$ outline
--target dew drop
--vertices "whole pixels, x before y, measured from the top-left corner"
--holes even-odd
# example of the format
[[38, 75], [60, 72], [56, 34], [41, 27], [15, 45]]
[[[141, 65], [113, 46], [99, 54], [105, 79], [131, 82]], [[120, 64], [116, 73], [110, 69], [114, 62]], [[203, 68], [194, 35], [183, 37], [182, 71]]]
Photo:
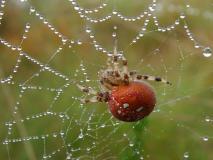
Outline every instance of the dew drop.
[[103, 124], [102, 123], [101, 128], [104, 128], [105, 126], [105, 124]]
[[79, 135], [79, 139], [82, 139], [83, 138], [83, 134], [82, 133]]
[[86, 31], [87, 33], [91, 33], [91, 29], [88, 27], [87, 26]]
[[114, 32], [113, 31], [112, 37], [116, 37], [116, 33]]
[[200, 48], [200, 45], [196, 44], [193, 46], [197, 49]]
[[188, 157], [189, 159], [189, 153], [187, 152], [185, 152], [183, 156], [183, 157], [187, 159]]
[[32, 7], [31, 6], [30, 11], [31, 13], [35, 12], [35, 9]]
[[82, 43], [79, 39], [77, 42], [78, 45], [81, 45]]
[[209, 57], [213, 56], [212, 55], [212, 49], [209, 47], [207, 47], [203, 49], [203, 56], [208, 58]]
[[112, 14], [115, 15], [117, 14], [117, 11], [113, 11]]
[[77, 11], [81, 9], [77, 6], [76, 6], [73, 8]]
[[113, 29], [116, 30], [117, 28], [117, 26], [114, 26]]
[[130, 142], [129, 145], [131, 147], [135, 146], [134, 145], [134, 143]]
[[150, 6], [149, 9], [152, 13], [155, 9], [154, 8]]
[[205, 142], [209, 140], [209, 138], [207, 137], [202, 137], [203, 141], [205, 141]]
[[209, 117], [206, 117], [205, 120], [206, 122], [210, 122], [211, 121]]
[[185, 17], [186, 16], [182, 13], [180, 16], [181, 19], [184, 19]]
[[190, 5], [188, 4], [185, 6], [188, 8], [190, 8]]
[[81, 132], [78, 137], [80, 139], [82, 139], [84, 136], [82, 132], [82, 129]]

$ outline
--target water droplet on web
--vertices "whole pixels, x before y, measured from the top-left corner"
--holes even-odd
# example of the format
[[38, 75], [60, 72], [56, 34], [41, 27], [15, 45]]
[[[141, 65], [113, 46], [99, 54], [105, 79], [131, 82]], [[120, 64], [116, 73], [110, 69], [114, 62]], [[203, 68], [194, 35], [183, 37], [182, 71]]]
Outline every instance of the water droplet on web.
[[199, 44], [195, 44], [194, 46], [196, 49], [200, 48], [200, 45]]
[[185, 14], [183, 12], [180, 16], [181, 19], [184, 19], [185, 18]]
[[71, 154], [68, 154], [66, 158], [68, 160], [72, 159], [71, 158]]
[[134, 145], [134, 143], [130, 142], [129, 145], [131, 147], [135, 146]]
[[113, 29], [116, 30], [117, 28], [117, 26], [114, 26]]
[[86, 30], [87, 33], [91, 33], [91, 28], [87, 27]]
[[105, 126], [105, 124], [103, 124], [102, 123], [101, 128], [104, 128]]
[[117, 14], [117, 11], [114, 11], [112, 12], [114, 16], [115, 15]]
[[78, 45], [81, 45], [82, 43], [79, 39], [77, 42]]
[[188, 4], [185, 6], [188, 8], [190, 8], [190, 5]]
[[189, 158], [189, 153], [187, 152], [185, 152], [183, 156], [186, 160], [187, 159]]
[[78, 137], [80, 139], [82, 139], [84, 136], [82, 132], [82, 129], [81, 132]]
[[152, 13], [155, 9], [151, 6], [150, 5], [149, 9]]
[[140, 160], [144, 160], [143, 155], [142, 157], [141, 155]]
[[57, 137], [57, 133], [53, 133], [53, 137], [56, 138]]
[[206, 117], [205, 120], [206, 122], [210, 122], [212, 120], [208, 117]]
[[212, 49], [209, 47], [207, 47], [203, 49], [203, 56], [208, 58], [209, 57], [213, 56], [212, 55]]
[[30, 11], [31, 13], [35, 12], [35, 9], [32, 7], [31, 6]]
[[114, 32], [113, 31], [112, 37], [116, 37], [116, 33]]
[[77, 6], [73, 8], [76, 10], [77, 12], [80, 8]]
[[208, 141], [210, 139], [207, 137], [202, 137], [203, 141]]

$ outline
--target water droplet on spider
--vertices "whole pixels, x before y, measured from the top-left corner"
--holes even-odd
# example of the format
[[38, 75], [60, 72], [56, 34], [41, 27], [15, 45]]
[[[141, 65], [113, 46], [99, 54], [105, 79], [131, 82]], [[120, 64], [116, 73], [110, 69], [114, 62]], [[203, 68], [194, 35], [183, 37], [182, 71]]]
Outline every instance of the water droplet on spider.
[[212, 49], [209, 47], [207, 47], [203, 49], [203, 56], [208, 58], [209, 57], [213, 56], [212, 55]]
[[189, 158], [189, 153], [187, 152], [185, 152], [183, 156], [185, 159]]

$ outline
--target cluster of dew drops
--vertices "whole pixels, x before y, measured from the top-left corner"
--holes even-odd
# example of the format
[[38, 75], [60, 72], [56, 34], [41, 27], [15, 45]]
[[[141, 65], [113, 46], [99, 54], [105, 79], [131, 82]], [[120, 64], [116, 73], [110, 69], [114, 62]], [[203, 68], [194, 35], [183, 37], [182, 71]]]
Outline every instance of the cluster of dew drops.
[[[149, 23], [151, 18], [153, 19], [158, 32], [168, 32], [174, 30], [177, 26], [181, 24], [181, 20], [182, 21], [184, 30], [185, 30], [187, 36], [193, 43], [195, 48], [197, 49], [201, 49], [203, 54], [203, 56], [208, 58], [212, 56], [212, 49], [208, 46], [206, 46], [206, 47], [202, 45], [195, 39], [193, 34], [190, 30], [188, 25], [186, 21], [186, 14], [183, 12], [180, 13], [179, 18], [176, 19], [173, 24], [172, 24], [168, 26], [161, 26], [157, 16], [155, 16], [153, 12], [156, 10], [156, 6], [157, 6], [156, 0], [153, 0], [151, 5], [149, 6], [147, 10], [146, 10], [138, 16], [134, 17], [127, 17], [122, 15], [122, 14], [115, 10], [112, 11], [112, 14], [103, 18], [99, 19], [92, 19], [90, 18], [85, 14], [82, 13], [88, 13], [87, 11], [83, 12], [84, 9], [78, 5], [77, 5], [76, 1], [72, 0], [68, 0], [75, 6], [74, 8], [79, 14], [81, 18], [83, 18], [91, 23], [97, 23], [105, 21], [113, 17], [113, 16], [117, 16], [119, 18], [124, 21], [131, 22], [133, 22], [145, 18], [144, 23], [139, 32], [132, 40], [129, 45], [131, 45], [135, 43], [143, 37], [145, 36], [147, 30], [146, 26], [147, 27]], [[105, 53], [110, 53], [104, 47], [100, 45], [95, 38], [95, 34], [92, 31], [91, 27], [87, 26], [85, 31], [86, 31], [91, 39], [96, 50]], [[112, 37], [116, 37], [116, 32], [113, 32]], [[118, 27], [114, 26], [114, 30], [118, 29], [116, 28]], [[187, 8], [191, 7], [189, 6], [191, 5], [186, 5]], [[97, 13], [100, 10], [96, 10]], [[89, 13], [94, 13], [90, 11]]]

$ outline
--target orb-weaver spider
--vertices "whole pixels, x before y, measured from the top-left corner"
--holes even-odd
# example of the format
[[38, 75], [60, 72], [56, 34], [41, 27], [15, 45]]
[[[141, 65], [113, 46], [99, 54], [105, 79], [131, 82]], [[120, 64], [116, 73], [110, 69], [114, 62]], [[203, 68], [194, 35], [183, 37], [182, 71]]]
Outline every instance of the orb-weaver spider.
[[153, 110], [156, 104], [156, 99], [154, 91], [151, 86], [143, 80], [162, 82], [167, 84], [171, 84], [171, 83], [162, 78], [148, 75], [143, 75], [139, 74], [135, 71], [128, 71], [128, 63], [124, 56], [119, 56], [117, 49], [117, 45], [115, 45], [112, 55], [108, 57], [107, 64], [107, 69], [99, 71], [100, 85], [104, 87], [104, 92], [99, 92], [91, 88], [92, 87], [83, 86], [79, 84], [77, 85], [79, 89], [89, 95], [94, 95], [89, 99], [82, 99], [81, 101], [82, 103], [99, 102], [104, 102], [108, 103], [109, 108], [113, 116], [120, 120], [130, 122], [137, 121], [141, 119], [150, 114]]

